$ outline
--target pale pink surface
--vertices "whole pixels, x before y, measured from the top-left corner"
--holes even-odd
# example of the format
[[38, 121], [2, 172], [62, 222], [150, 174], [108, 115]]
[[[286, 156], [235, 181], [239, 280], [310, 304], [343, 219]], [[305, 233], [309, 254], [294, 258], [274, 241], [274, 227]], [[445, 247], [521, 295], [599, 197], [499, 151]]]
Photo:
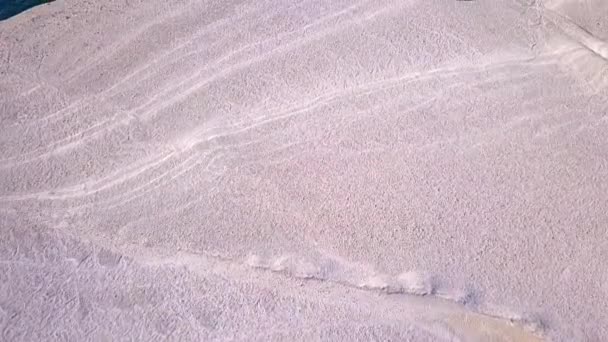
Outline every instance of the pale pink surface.
[[56, 1], [0, 23], [0, 275], [0, 320], [6, 340], [114, 340], [118, 338], [192, 340], [449, 340], [480, 341], [479, 328], [484, 325], [498, 340], [511, 341], [508, 319], [515, 321], [515, 335], [532, 329], [550, 341], [608, 341], [608, 118], [607, 5], [600, 1], [567, 1], [447, 1], [140, 1]]

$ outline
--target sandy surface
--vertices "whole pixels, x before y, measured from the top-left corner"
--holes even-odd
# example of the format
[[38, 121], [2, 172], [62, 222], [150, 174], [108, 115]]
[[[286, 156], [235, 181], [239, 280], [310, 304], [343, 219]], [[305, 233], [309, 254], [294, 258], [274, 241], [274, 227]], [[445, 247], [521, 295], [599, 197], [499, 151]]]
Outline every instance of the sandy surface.
[[608, 2], [600, 0], [402, 1], [88, 1], [58, 0], [0, 22], [0, 337], [4, 341], [225, 340], [598, 341], [608, 341]]

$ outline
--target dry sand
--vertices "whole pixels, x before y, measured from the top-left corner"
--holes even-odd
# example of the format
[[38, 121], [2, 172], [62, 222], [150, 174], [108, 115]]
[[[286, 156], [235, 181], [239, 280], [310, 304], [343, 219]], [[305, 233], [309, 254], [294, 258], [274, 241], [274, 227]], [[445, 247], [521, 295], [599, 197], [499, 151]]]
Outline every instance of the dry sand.
[[235, 340], [608, 341], [608, 2], [602, 0], [350, 1], [194, 1], [126, 0], [92, 1], [58, 0], [0, 22], [0, 323], [2, 341]]

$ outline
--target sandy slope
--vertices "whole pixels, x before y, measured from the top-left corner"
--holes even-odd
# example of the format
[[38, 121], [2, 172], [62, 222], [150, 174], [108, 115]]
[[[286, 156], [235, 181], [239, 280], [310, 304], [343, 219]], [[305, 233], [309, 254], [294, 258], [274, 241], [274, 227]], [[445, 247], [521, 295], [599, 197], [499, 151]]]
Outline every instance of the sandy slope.
[[115, 340], [119, 338], [190, 340], [344, 340], [583, 341], [608, 341], [608, 154], [608, 66], [607, 29], [608, 7], [601, 1], [331, 1], [112, 1], [98, 2], [62, 0], [0, 22], [0, 230], [0, 322], [5, 340]]

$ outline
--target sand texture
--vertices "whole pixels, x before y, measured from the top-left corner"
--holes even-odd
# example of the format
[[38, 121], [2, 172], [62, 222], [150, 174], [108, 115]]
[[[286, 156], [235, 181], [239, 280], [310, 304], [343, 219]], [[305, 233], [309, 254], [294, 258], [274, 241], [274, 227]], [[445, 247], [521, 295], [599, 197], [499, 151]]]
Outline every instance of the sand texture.
[[362, 1], [120, 0], [94, 1], [56, 0], [0, 21], [0, 341], [497, 341], [608, 341], [608, 1], [599, 0], [446, 0]]

